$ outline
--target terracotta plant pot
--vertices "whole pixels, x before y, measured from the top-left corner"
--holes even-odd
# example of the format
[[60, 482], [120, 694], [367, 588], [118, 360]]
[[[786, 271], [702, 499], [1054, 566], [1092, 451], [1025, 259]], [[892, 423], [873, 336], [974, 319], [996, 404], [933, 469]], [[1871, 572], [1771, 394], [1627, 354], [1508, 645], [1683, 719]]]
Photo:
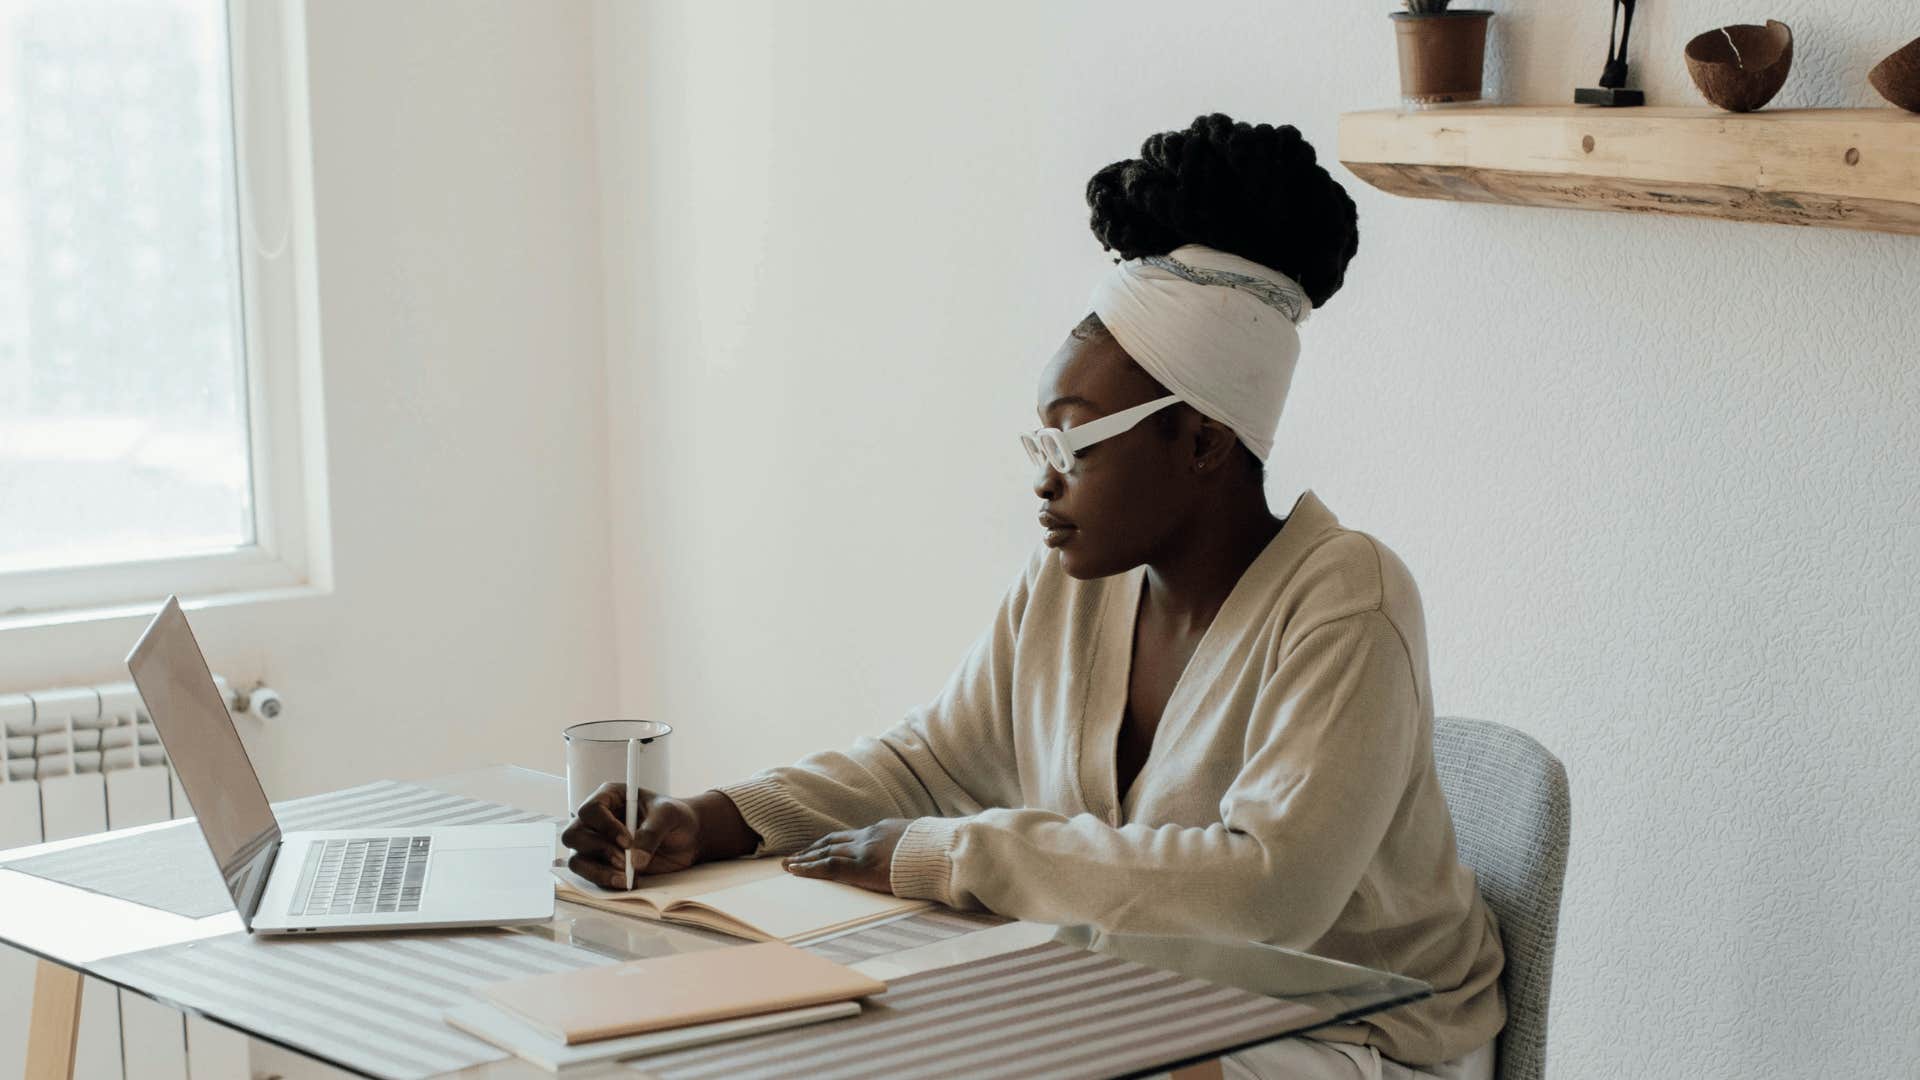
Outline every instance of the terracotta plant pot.
[[1920, 38], [1916, 38], [1878, 63], [1869, 73], [1869, 82], [1887, 101], [1905, 110], [1920, 113]]
[[1782, 87], [1790, 70], [1793, 52], [1792, 32], [1786, 24], [1771, 19], [1763, 26], [1746, 24], [1726, 26], [1697, 35], [1685, 45], [1684, 55], [1690, 75], [1703, 96], [1714, 105], [1733, 112], [1749, 112], [1764, 106]]
[[1488, 23], [1494, 12], [1483, 10], [1462, 10], [1427, 13], [1393, 12], [1403, 101], [1419, 105], [1479, 101], [1482, 95], [1485, 43]]

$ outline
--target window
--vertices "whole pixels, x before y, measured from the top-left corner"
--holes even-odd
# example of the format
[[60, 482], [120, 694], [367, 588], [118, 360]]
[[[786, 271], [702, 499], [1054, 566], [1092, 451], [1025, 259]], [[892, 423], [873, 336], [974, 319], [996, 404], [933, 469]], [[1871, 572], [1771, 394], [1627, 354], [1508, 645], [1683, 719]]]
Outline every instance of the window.
[[298, 8], [250, 0], [229, 10], [213, 0], [0, 0], [0, 619], [185, 596], [307, 584], [318, 514], [307, 502], [319, 456], [303, 445], [316, 426], [300, 405], [317, 397], [311, 329], [311, 213], [307, 191], [303, 48]]

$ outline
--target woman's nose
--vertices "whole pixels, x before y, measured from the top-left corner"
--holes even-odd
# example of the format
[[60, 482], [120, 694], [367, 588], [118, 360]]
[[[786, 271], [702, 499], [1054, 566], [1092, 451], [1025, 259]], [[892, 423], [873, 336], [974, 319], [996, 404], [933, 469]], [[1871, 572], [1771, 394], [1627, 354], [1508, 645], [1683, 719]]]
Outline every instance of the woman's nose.
[[1044, 500], [1051, 500], [1057, 497], [1062, 483], [1061, 474], [1049, 464], [1043, 462], [1037, 466], [1038, 476], [1033, 488], [1036, 495]]

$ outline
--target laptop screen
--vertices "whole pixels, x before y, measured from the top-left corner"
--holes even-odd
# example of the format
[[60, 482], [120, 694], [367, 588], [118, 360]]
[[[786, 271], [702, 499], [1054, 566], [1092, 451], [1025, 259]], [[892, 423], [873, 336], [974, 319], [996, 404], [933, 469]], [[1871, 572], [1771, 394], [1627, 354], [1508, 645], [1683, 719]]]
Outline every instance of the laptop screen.
[[249, 928], [265, 885], [280, 831], [262, 787], [176, 597], [169, 597], [127, 659], [128, 667], [242, 920]]

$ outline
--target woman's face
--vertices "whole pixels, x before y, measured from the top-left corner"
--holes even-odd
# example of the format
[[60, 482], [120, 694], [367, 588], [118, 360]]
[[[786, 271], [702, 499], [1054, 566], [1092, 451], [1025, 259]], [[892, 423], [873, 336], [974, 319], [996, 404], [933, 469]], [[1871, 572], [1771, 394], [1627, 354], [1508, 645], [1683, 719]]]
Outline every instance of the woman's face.
[[[1081, 450], [1071, 472], [1062, 474], [1048, 465], [1036, 465], [1035, 493], [1042, 499], [1039, 517], [1043, 529], [1053, 522], [1061, 526], [1048, 530], [1046, 542], [1058, 551], [1062, 566], [1073, 578], [1085, 580], [1124, 572], [1152, 559], [1167, 537], [1189, 521], [1202, 489], [1196, 478], [1214, 479], [1194, 466], [1205, 458], [1215, 475], [1230, 446], [1219, 445], [1223, 428], [1207, 422], [1191, 407], [1181, 402], [1167, 408], [1177, 437], [1164, 436], [1158, 414], [1146, 418], [1129, 430]], [[1166, 395], [1167, 391], [1127, 355], [1111, 334], [1101, 329], [1070, 335], [1041, 373], [1037, 409], [1041, 425], [1068, 429]]]

